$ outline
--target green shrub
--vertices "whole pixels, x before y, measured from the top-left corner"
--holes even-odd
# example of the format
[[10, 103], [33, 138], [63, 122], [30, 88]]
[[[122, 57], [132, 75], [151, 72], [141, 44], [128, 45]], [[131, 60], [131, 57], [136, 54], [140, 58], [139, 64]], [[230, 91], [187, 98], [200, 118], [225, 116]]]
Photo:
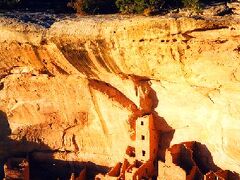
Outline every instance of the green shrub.
[[200, 8], [200, 4], [199, 0], [181, 0], [184, 6], [185, 7], [189, 8], [198, 9]]
[[145, 9], [149, 9], [153, 11], [156, 10], [156, 11], [161, 9], [165, 2], [164, 0], [116, 0], [116, 4], [120, 11], [120, 12], [127, 13], [142, 13]]
[[149, 9], [151, 11], [159, 11], [163, 9], [180, 8], [185, 7], [195, 9], [199, 9], [200, 5], [199, 0], [116, 0], [116, 4], [119, 9], [120, 12], [125, 13], [140, 13], [144, 12], [145, 9]]

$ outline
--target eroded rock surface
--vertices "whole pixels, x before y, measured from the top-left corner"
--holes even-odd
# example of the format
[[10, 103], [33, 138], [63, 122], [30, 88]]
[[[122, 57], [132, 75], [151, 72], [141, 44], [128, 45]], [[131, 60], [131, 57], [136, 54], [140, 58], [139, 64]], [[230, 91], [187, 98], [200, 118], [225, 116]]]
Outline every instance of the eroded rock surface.
[[[28, 152], [33, 151], [36, 157], [47, 157], [68, 161], [90, 161], [98, 165], [111, 167], [123, 160], [125, 152], [128, 146], [134, 143], [135, 137], [135, 122], [137, 118], [152, 113], [157, 119], [156, 127], [161, 135], [159, 146], [163, 151], [171, 145], [189, 141], [196, 141], [205, 145], [211, 154], [213, 161], [218, 167], [240, 173], [240, 111], [240, 21], [238, 16], [208, 18], [164, 17], [130, 17], [101, 16], [97, 17], [80, 17], [57, 22], [48, 29], [29, 24], [25, 24], [2, 18], [0, 22], [0, 61], [1, 89], [0, 93], [1, 125], [0, 138], [2, 139], [0, 153], [5, 156], [19, 152]], [[161, 160], [165, 155], [159, 155]]]

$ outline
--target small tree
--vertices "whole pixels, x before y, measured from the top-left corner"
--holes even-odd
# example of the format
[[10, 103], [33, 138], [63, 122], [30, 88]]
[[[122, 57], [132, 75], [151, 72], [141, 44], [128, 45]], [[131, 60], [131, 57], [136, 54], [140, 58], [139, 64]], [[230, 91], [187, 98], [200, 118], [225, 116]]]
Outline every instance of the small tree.
[[86, 6], [86, 1], [84, 0], [71, 0], [67, 5], [67, 6], [72, 8], [76, 10], [77, 12], [77, 13], [81, 14], [85, 14], [86, 9], [85, 11], [87, 4]]
[[103, 13], [107, 14], [109, 13], [113, 13], [117, 12], [117, 9], [115, 4], [115, 0], [71, 0], [68, 4], [69, 7], [71, 7], [77, 11], [77, 13], [82, 14], [99, 14]]

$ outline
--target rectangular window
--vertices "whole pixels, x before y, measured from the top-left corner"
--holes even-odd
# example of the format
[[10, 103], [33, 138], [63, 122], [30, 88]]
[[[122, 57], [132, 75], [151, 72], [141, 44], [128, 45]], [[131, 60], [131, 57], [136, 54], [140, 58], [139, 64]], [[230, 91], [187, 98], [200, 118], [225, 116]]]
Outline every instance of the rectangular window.
[[144, 122], [142, 120], [141, 123], [142, 127], [144, 124]]
[[145, 140], [145, 136], [143, 135], [141, 135], [141, 140]]
[[142, 152], [142, 156], [145, 156], [146, 153], [143, 149]]

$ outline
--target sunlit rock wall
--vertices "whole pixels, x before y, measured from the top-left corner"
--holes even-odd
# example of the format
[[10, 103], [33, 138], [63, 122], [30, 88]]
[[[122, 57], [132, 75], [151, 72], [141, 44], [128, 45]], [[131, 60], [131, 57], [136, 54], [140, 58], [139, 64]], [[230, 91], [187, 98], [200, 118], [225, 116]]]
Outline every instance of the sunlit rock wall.
[[[29, 150], [36, 150], [49, 149], [54, 150], [53, 157], [68, 160], [90, 161], [100, 165], [111, 166], [122, 160], [127, 146], [131, 144], [134, 138], [134, 120], [139, 116], [153, 112], [169, 127], [158, 126], [159, 130], [166, 133], [170, 131], [174, 132], [170, 144], [174, 144], [186, 141], [196, 141], [206, 145], [213, 157], [214, 163], [223, 169], [227, 169], [240, 173], [240, 142], [239, 138], [240, 116], [240, 30], [239, 21], [236, 17], [207, 19], [156, 17], [120, 17], [106, 16], [104, 17], [85, 17], [65, 20], [56, 23], [49, 29], [45, 29], [35, 26], [1, 20], [0, 27], [1, 31], [0, 36], [1, 99], [0, 108], [6, 115], [5, 121], [10, 125], [11, 135], [6, 141], [11, 141], [9, 146], [22, 140], [29, 146]], [[41, 143], [41, 147], [34, 145]]]

